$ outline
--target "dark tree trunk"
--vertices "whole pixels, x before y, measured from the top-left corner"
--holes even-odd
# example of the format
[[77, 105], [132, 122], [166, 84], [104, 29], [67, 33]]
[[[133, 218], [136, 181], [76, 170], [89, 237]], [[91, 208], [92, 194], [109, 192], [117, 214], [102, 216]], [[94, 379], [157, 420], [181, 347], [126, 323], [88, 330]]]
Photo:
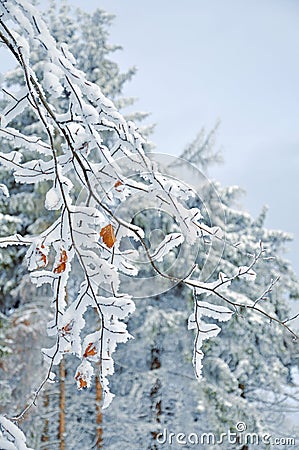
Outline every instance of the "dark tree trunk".
[[[44, 443], [49, 442], [49, 420], [47, 417], [48, 410], [49, 404], [49, 394], [47, 388], [44, 393], [43, 405], [45, 410], [46, 417], [44, 421], [43, 432], [42, 431], [41, 442]], [[43, 446], [44, 450], [48, 450], [48, 448]]]
[[65, 362], [63, 359], [60, 363], [59, 370], [59, 423], [58, 434], [59, 446], [59, 450], [65, 450], [65, 434], [66, 428], [65, 430], [66, 425], [65, 412], [66, 397], [65, 388], [65, 379], [66, 375]]
[[[240, 396], [245, 399], [246, 398], [245, 391], [245, 385], [241, 383], [240, 382], [238, 386], [241, 391], [241, 395]], [[242, 450], [249, 450], [249, 449], [248, 445], [243, 445], [241, 449]]]
[[102, 424], [103, 420], [102, 409], [102, 388], [99, 376], [98, 374], [95, 381], [96, 385], [96, 448], [98, 449], [102, 449], [103, 447], [103, 429]]
[[[154, 416], [154, 421], [157, 425], [161, 423], [162, 406], [161, 391], [162, 386], [161, 382], [159, 378], [157, 378], [155, 383], [152, 387], [150, 392], [151, 404], [151, 410]], [[160, 349], [155, 347], [151, 349], [151, 355], [150, 370], [155, 370], [160, 368], [161, 366]], [[156, 438], [159, 432], [158, 430], [150, 432], [153, 440], [148, 450], [157, 450]]]

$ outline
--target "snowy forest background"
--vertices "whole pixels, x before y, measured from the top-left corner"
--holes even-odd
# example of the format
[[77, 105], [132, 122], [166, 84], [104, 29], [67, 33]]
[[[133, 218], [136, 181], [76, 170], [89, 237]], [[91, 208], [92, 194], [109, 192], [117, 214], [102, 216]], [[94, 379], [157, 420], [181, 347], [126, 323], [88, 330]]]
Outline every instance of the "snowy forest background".
[[[136, 338], [118, 346], [115, 356], [115, 374], [110, 379], [111, 390], [116, 396], [108, 409], [102, 410], [102, 389], [98, 375], [88, 390], [78, 390], [74, 378], [74, 357], [65, 358], [56, 369], [57, 382], [47, 384], [33, 407], [20, 424], [27, 437], [27, 446], [38, 449], [81, 449], [102, 448], [155, 449], [163, 447], [156, 442], [157, 435], [166, 428], [171, 431], [197, 434], [212, 432], [219, 435], [229, 429], [233, 430], [238, 422], [245, 422], [248, 431], [259, 433], [266, 432], [275, 436], [299, 438], [298, 419], [298, 344], [284, 328], [244, 308], [222, 327], [221, 335], [204, 342], [203, 380], [199, 383], [195, 378], [192, 363], [193, 332], [187, 330], [187, 320], [193, 309], [192, 293], [180, 282], [170, 289], [159, 280], [147, 265], [141, 269], [140, 280], [127, 280], [128, 289], [136, 298], [136, 311], [126, 320], [129, 332]], [[283, 320], [296, 314], [299, 291], [298, 279], [284, 252], [293, 238], [287, 231], [271, 230], [265, 224], [267, 213], [266, 207], [254, 218], [240, 206], [242, 187], [222, 185], [216, 181], [210, 182], [207, 176], [212, 165], [220, 161], [219, 124], [210, 130], [199, 129], [196, 138], [190, 137], [191, 144], [181, 150], [181, 159], [171, 156], [157, 158], [162, 171], [174, 178], [186, 178], [198, 192], [193, 205], [200, 208], [207, 222], [225, 229], [227, 244], [216, 246], [211, 253], [202, 247], [195, 255], [190, 251], [178, 254], [181, 267], [190, 267], [195, 260], [212, 280], [216, 272], [231, 273], [234, 269], [244, 265], [244, 253], [254, 252], [258, 242], [262, 241], [268, 254], [276, 258], [257, 262], [255, 271], [258, 275], [254, 283], [240, 278], [231, 288], [232, 298], [255, 302], [266, 291], [268, 312]], [[43, 377], [46, 367], [40, 350], [48, 344], [45, 331], [49, 320], [49, 291], [44, 288], [38, 290], [31, 284], [24, 259], [25, 251], [22, 247], [1, 248], [0, 385], [0, 413], [12, 417], [20, 412]], [[77, 64], [129, 120], [136, 122], [141, 133], [149, 139], [146, 150], [149, 154], [168, 153], [156, 148], [153, 141], [151, 120], [147, 113], [134, 111], [134, 100], [123, 95], [125, 84], [134, 82], [135, 68], [123, 73], [114, 59], [114, 52], [120, 48], [109, 41], [109, 30], [114, 17], [101, 9], [90, 13], [75, 10], [69, 2], [52, 1], [44, 17], [52, 34], [59, 43], [65, 42], [77, 60]], [[0, 199], [1, 237], [14, 234], [35, 235], [46, 227], [55, 213], [44, 208], [44, 198], [49, 186], [40, 183], [24, 187], [15, 181], [10, 171], [1, 166], [1, 182], [9, 188], [10, 198], [3, 187]], [[133, 223], [147, 230], [152, 248], [173, 228], [170, 216], [153, 217], [153, 205], [138, 197], [130, 205], [135, 214]], [[38, 134], [39, 125], [31, 113], [15, 118], [16, 126], [26, 134]], [[22, 73], [16, 68], [4, 74], [5, 89], [17, 90], [22, 84]], [[37, 50], [33, 62], [37, 74], [45, 62]], [[72, 297], [80, 289], [75, 275], [69, 287], [68, 295]], [[1, 110], [6, 109], [7, 99], [4, 94], [1, 99]], [[237, 443], [234, 447], [245, 450], [251, 446]], [[85, 319], [92, 324], [95, 318], [90, 312]], [[175, 253], [164, 263], [171, 266]], [[230, 444], [222, 444], [221, 448], [232, 448]], [[237, 249], [228, 243], [240, 243]], [[270, 285], [279, 276], [279, 282]]]

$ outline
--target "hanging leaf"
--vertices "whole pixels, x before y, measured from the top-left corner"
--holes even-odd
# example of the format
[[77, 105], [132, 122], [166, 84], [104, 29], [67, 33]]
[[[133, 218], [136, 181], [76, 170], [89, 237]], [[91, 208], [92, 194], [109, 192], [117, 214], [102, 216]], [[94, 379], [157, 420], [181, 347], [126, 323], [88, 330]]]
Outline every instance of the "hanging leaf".
[[61, 329], [62, 335], [65, 336], [65, 335], [70, 333], [71, 332], [73, 327], [74, 322], [72, 319], [72, 321], [68, 323], [64, 326]]
[[87, 382], [84, 378], [83, 380], [83, 374], [82, 374], [79, 372], [78, 372], [75, 377], [75, 381], [76, 380], [78, 384], [78, 388], [80, 389], [87, 388]]
[[38, 268], [42, 268], [46, 267], [47, 263], [48, 263], [47, 259], [47, 255], [44, 252], [45, 245], [41, 245], [41, 248], [37, 247], [35, 252], [36, 254], [36, 263]]
[[85, 351], [83, 356], [86, 358], [87, 357], [96, 355], [97, 353], [95, 346], [93, 343], [89, 343]]
[[66, 267], [66, 263], [68, 258], [67, 255], [66, 251], [63, 248], [61, 251], [60, 258], [58, 266], [54, 269], [54, 273], [57, 274], [59, 274], [65, 271]]
[[75, 381], [76, 379], [78, 389], [89, 388], [91, 384], [91, 379], [94, 373], [94, 370], [90, 363], [85, 359], [84, 359], [78, 368], [75, 377]]
[[115, 190], [119, 192], [121, 192], [121, 189], [117, 189], [118, 187], [123, 185], [123, 184], [119, 179], [114, 185]]
[[114, 232], [113, 226], [110, 224], [108, 224], [108, 225], [102, 228], [100, 232], [100, 236], [101, 236], [104, 243], [108, 248], [112, 248], [116, 241], [116, 238]]

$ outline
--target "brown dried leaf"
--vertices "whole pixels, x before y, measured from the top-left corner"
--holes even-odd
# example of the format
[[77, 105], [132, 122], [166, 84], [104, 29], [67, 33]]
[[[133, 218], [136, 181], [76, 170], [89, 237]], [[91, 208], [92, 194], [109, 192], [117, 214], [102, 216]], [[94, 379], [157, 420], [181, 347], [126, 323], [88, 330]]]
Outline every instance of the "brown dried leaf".
[[67, 255], [66, 251], [67, 250], [63, 249], [62, 248], [60, 258], [60, 262], [66, 262], [68, 258]]
[[35, 251], [37, 256], [36, 261], [38, 268], [42, 268], [46, 267], [47, 263], [47, 258], [46, 254], [43, 253], [42, 249], [46, 248], [42, 244], [41, 247], [37, 247]]
[[116, 188], [118, 188], [118, 187], [123, 185], [123, 183], [119, 180], [115, 182], [117, 183], [114, 184], [114, 189], [115, 187], [116, 191], [121, 192], [121, 190]]
[[68, 258], [67, 255], [67, 253], [65, 249], [62, 249], [61, 251], [60, 258], [58, 266], [54, 269], [54, 273], [57, 274], [59, 274], [65, 271], [66, 267], [66, 263]]
[[66, 267], [66, 264], [64, 262], [60, 263], [54, 270], [54, 273], [57, 274], [59, 274], [65, 271]]
[[101, 236], [104, 243], [108, 248], [112, 248], [116, 241], [116, 238], [114, 232], [113, 226], [110, 224], [108, 224], [108, 225], [102, 228], [100, 232], [100, 236]]
[[64, 326], [63, 326], [61, 330], [63, 334], [64, 335], [70, 333], [72, 330], [73, 325], [73, 321], [70, 322]]
[[83, 357], [93, 356], [97, 354], [97, 352], [94, 344], [93, 343], [89, 343], [84, 353]]
[[87, 386], [87, 381], [83, 379], [83, 375], [79, 372], [78, 372], [75, 377], [75, 380], [78, 381], [79, 381], [79, 389], [86, 388]]

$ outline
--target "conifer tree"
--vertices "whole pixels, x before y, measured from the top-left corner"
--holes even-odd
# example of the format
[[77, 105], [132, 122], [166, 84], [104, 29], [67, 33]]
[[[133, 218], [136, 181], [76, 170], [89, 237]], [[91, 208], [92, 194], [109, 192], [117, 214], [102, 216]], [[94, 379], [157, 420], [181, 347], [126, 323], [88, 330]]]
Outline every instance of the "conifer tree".
[[[66, 45], [55, 42], [38, 12], [27, 0], [0, 0], [0, 37], [17, 61], [24, 80], [22, 88], [15, 92], [13, 84], [5, 88], [8, 100], [1, 117], [0, 137], [6, 146], [0, 154], [1, 163], [13, 172], [16, 183], [43, 185], [47, 214], [43, 229], [0, 237], [1, 248], [13, 245], [27, 247], [26, 255], [31, 281], [38, 287], [49, 286], [52, 292], [52, 312], [48, 332], [52, 347], [43, 349], [47, 367], [46, 376], [22, 411], [9, 419], [0, 415], [0, 441], [3, 448], [26, 449], [26, 438], [16, 425], [33, 407], [46, 384], [55, 381], [55, 368], [66, 358], [72, 358], [78, 365], [73, 374], [79, 390], [91, 387], [94, 373], [100, 377], [104, 408], [109, 406], [113, 397], [109, 384], [114, 368], [112, 356], [117, 345], [131, 339], [125, 319], [135, 310], [129, 284], [123, 281], [125, 275], [136, 276], [143, 257], [159, 280], [165, 280], [163, 288], [175, 284], [192, 290], [193, 311], [188, 310], [188, 328], [195, 333], [192, 359], [196, 377], [202, 379], [204, 349], [207, 353], [206, 341], [216, 337], [222, 329], [214, 322], [237, 321], [240, 315], [251, 312], [275, 323], [295, 337], [289, 325], [290, 319], [282, 317], [282, 312], [272, 295], [276, 280], [270, 280], [266, 287], [263, 278], [249, 289], [245, 283], [255, 281], [260, 264], [269, 262], [269, 253], [253, 233], [243, 242], [244, 248], [230, 240], [224, 249], [228, 255], [220, 261], [220, 251], [226, 242], [223, 237], [222, 217], [213, 208], [213, 198], [209, 197], [209, 210], [214, 213], [205, 217], [205, 208], [189, 186], [162, 173], [152, 159], [145, 154], [146, 143], [133, 122], [125, 120], [111, 101], [106, 98], [97, 84], [87, 80]], [[156, 448], [154, 438], [163, 422], [163, 411], [173, 412], [169, 404], [172, 395], [164, 386], [163, 375], [169, 367], [158, 344], [162, 336], [160, 329], [171, 322], [176, 325], [186, 312], [179, 305], [179, 314], [173, 314], [169, 307], [158, 321], [155, 308], [147, 307], [151, 314], [137, 315], [141, 332], [149, 330], [150, 345], [149, 370], [143, 372], [150, 391], [139, 382], [139, 398], [148, 401], [141, 406], [149, 405], [153, 420], [148, 421], [150, 436], [149, 448]], [[140, 194], [148, 198], [175, 222], [155, 245], [151, 245], [147, 223], [136, 225], [130, 199], [139, 199]], [[234, 375], [238, 382], [238, 398], [248, 399], [248, 384], [237, 378], [241, 371]], [[190, 259], [182, 259], [197, 244], [200, 251], [195, 265], [189, 267]], [[226, 354], [222, 351], [212, 368], [229, 366]], [[27, 121], [27, 110], [35, 117], [30, 132], [26, 133], [22, 121]], [[38, 47], [41, 57], [36, 66], [34, 58]], [[182, 392], [176, 399], [184, 404], [186, 397]], [[251, 317], [246, 314], [246, 328], [250, 329]], [[164, 333], [165, 348], [169, 348], [168, 334]], [[175, 370], [184, 368], [183, 360], [179, 360]], [[185, 424], [186, 418], [180, 410], [181, 423]], [[175, 295], [174, 310], [180, 298]], [[57, 445], [65, 446], [61, 436]], [[52, 433], [43, 427], [44, 436]], [[78, 198], [78, 186], [83, 190]], [[177, 386], [171, 379], [170, 387]], [[238, 234], [233, 227], [231, 235]], [[194, 410], [188, 407], [188, 415]]]
[[[119, 398], [105, 414], [106, 446], [111, 449], [115, 444], [119, 431], [114, 422], [114, 418], [119, 416], [124, 430], [129, 427], [132, 431], [129, 438], [135, 447], [155, 448], [157, 436], [166, 429], [170, 432], [199, 433], [213, 433], [218, 436], [227, 431], [238, 432], [236, 425], [240, 422], [245, 423], [248, 432], [257, 433], [265, 432], [277, 436], [293, 436], [294, 431], [291, 426], [287, 429], [287, 421], [280, 427], [283, 417], [298, 407], [296, 386], [294, 376], [298, 361], [297, 343], [289, 334], [242, 308], [237, 309], [234, 319], [222, 326], [221, 339], [208, 340], [203, 346], [205, 361], [203, 369], [204, 380], [199, 384], [193, 379], [189, 364], [192, 357], [190, 349], [192, 337], [183, 333], [186, 323], [186, 319], [192, 308], [192, 299], [188, 290], [181, 283], [173, 289], [152, 299], [138, 299], [139, 308], [129, 322], [129, 330], [137, 338], [129, 343], [117, 359], [118, 376], [113, 381], [115, 391], [119, 393]], [[232, 272], [251, 256], [260, 240], [269, 255], [257, 263], [258, 277], [253, 284], [240, 279], [232, 288], [232, 297], [247, 304], [253, 301], [280, 317], [291, 318], [290, 301], [299, 297], [298, 280], [290, 264], [284, 257], [285, 245], [292, 240], [290, 234], [277, 230], [270, 230], [265, 227], [266, 209], [255, 219], [237, 206], [242, 190], [237, 187], [223, 187], [218, 183], [211, 183], [203, 173], [213, 161], [219, 161], [219, 155], [210, 139], [215, 139], [216, 128], [207, 135], [202, 130], [196, 139], [183, 153], [181, 158], [169, 158], [167, 170], [169, 176], [176, 177], [185, 169], [187, 180], [198, 180], [198, 196], [192, 204], [198, 206], [205, 216], [206, 222], [213, 218], [213, 223], [226, 230], [226, 242], [213, 249], [206, 261], [201, 251], [196, 261], [208, 277], [218, 267], [225, 275]], [[153, 223], [146, 203], [139, 205], [139, 222], [151, 230], [160, 229], [169, 231], [174, 224], [170, 219]], [[191, 266], [190, 255], [183, 259], [185, 265]], [[223, 448], [231, 449], [231, 444], [223, 442]], [[242, 442], [235, 448], [246, 449]], [[197, 165], [188, 163], [188, 158]]]

